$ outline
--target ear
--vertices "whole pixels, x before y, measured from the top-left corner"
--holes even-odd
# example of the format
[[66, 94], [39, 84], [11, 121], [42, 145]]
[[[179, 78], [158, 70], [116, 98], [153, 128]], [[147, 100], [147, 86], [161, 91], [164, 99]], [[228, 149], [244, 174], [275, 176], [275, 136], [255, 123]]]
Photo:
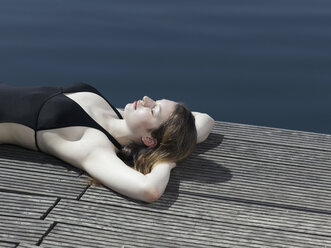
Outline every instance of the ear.
[[157, 145], [157, 141], [156, 139], [149, 136], [144, 136], [143, 138], [142, 136], [142, 141], [146, 146], [151, 147], [155, 147]]

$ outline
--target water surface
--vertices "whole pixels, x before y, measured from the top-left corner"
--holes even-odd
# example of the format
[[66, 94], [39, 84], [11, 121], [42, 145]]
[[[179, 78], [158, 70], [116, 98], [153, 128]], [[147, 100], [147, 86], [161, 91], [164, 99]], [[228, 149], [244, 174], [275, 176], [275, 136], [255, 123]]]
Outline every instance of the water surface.
[[325, 133], [331, 134], [331, 69], [331, 1], [327, 0], [224, 0], [173, 0], [169, 1], [147, 0], [143, 1], [81, 0], [1, 0], [0, 15], [0, 44], [1, 58], [0, 81], [15, 85], [62, 85], [79, 81], [90, 83], [100, 90], [115, 105], [122, 108], [126, 103], [148, 95], [156, 99], [167, 98], [186, 103], [191, 109], [209, 113], [217, 120]]

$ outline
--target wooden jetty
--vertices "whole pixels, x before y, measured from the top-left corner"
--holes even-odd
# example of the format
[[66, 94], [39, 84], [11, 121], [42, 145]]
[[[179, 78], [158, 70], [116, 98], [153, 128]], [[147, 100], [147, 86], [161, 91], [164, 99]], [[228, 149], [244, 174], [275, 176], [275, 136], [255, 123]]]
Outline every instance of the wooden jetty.
[[104, 187], [88, 186], [86, 174], [53, 157], [40, 153], [9, 145], [0, 145], [0, 247], [13, 248], [108, 247], [130, 248], [135, 247], [326, 247], [331, 247], [331, 135], [231, 123], [217, 121], [208, 139], [203, 143], [198, 145], [193, 155], [174, 169], [168, 186], [164, 195], [153, 204], [144, 203], [126, 198]]

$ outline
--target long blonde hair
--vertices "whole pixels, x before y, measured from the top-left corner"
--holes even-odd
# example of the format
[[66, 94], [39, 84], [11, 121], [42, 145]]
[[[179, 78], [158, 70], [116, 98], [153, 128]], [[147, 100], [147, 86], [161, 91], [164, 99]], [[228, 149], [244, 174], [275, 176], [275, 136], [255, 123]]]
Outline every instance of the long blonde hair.
[[154, 166], [161, 162], [178, 162], [183, 160], [189, 156], [194, 151], [197, 139], [197, 134], [195, 124], [195, 118], [189, 109], [183, 104], [177, 103], [174, 111], [171, 115], [168, 120], [163, 123], [159, 128], [152, 130], [151, 134], [157, 141], [157, 145], [154, 147], [147, 147], [143, 145], [135, 144], [131, 144], [126, 146], [117, 154], [127, 165], [131, 166], [136, 170], [144, 174], [150, 173]]

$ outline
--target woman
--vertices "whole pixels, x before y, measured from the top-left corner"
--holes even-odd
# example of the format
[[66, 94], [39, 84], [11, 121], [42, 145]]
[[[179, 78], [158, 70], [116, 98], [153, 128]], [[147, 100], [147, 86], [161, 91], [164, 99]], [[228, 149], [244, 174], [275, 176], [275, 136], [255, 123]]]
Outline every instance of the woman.
[[191, 113], [184, 105], [168, 100], [155, 101], [146, 96], [142, 99], [126, 105], [124, 110], [117, 109], [112, 105], [92, 86], [82, 83], [77, 83], [66, 87], [61, 88], [51, 87], [19, 87], [0, 84], [0, 98], [2, 102], [0, 109], [0, 143], [18, 145], [33, 150], [37, 150], [54, 156], [85, 171], [92, 177], [104, 185], [126, 196], [147, 202], [152, 202], [156, 200], [163, 194], [169, 179], [171, 169], [175, 167], [175, 163], [184, 159], [193, 152], [195, 144], [206, 140], [215, 122], [209, 115], [195, 112]]

